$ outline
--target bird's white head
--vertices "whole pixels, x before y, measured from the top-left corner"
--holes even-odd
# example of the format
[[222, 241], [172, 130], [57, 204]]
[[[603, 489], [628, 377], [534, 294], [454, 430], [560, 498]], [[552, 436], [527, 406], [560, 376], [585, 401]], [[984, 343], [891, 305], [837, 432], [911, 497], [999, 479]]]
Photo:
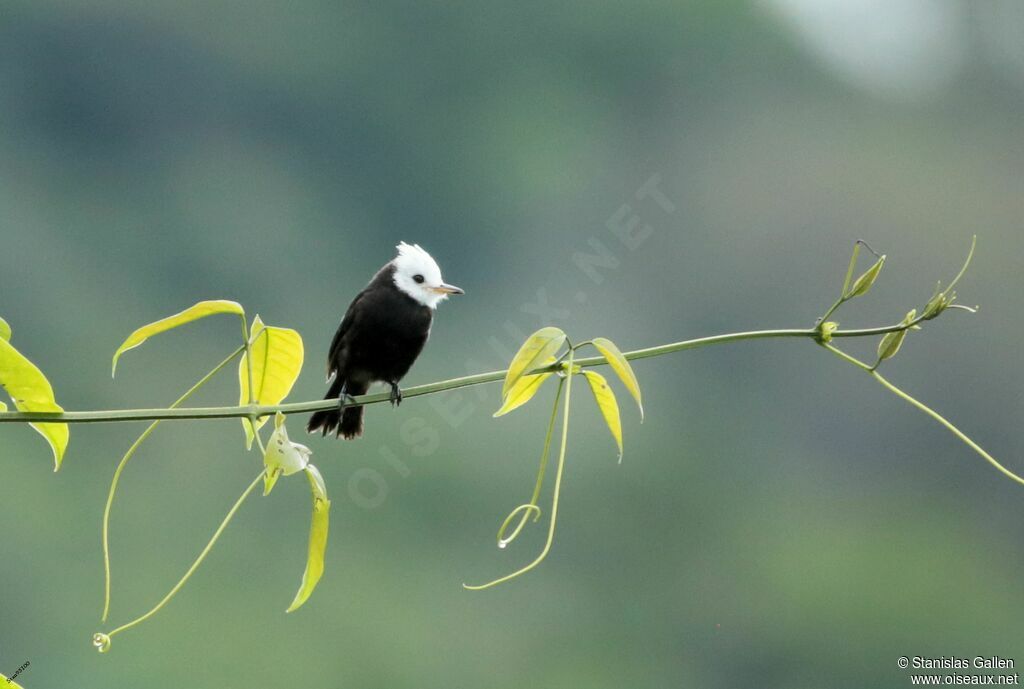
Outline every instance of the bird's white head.
[[397, 247], [398, 255], [392, 262], [394, 266], [394, 282], [398, 289], [404, 292], [420, 303], [433, 309], [451, 294], [464, 294], [463, 289], [444, 283], [439, 266], [427, 252], [418, 245], [410, 245], [402, 241]]

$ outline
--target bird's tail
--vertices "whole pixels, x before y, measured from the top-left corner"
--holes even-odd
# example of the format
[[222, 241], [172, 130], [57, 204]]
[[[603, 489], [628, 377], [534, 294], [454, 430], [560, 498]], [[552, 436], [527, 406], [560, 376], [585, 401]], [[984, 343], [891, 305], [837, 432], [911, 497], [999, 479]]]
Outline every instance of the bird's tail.
[[[333, 432], [336, 436], [351, 439], [362, 435], [363, 406], [346, 406], [342, 412], [338, 408], [315, 412], [307, 423], [307, 431], [313, 433], [320, 431], [323, 436]], [[333, 399], [337, 400], [344, 384], [347, 394], [353, 396], [365, 394], [368, 389], [368, 385], [344, 381], [336, 378], [330, 387], [324, 399]]]

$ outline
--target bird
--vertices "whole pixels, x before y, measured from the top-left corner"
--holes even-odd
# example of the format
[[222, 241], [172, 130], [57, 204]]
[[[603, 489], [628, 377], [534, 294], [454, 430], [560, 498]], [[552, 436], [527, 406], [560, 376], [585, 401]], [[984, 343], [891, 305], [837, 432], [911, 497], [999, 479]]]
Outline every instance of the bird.
[[403, 399], [399, 383], [419, 356], [430, 334], [435, 308], [451, 295], [462, 295], [465, 291], [443, 281], [440, 268], [431, 255], [417, 244], [403, 242], [396, 245], [397, 255], [380, 269], [350, 304], [333, 338], [328, 354], [327, 379], [330, 385], [324, 399], [338, 399], [338, 408], [314, 412], [307, 425], [307, 432], [352, 439], [361, 435], [363, 428], [363, 406], [350, 406], [353, 396], [365, 394], [371, 384], [379, 382], [389, 385], [391, 406], [399, 405]]

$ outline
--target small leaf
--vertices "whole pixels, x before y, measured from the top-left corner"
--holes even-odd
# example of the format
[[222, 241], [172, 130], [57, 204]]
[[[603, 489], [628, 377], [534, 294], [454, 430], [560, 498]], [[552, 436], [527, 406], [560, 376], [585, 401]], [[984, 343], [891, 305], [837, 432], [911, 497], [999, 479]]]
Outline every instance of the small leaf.
[[619, 453], [620, 462], [623, 454], [623, 447], [621, 423], [618, 405], [613, 392], [604, 377], [594, 371], [583, 371], [606, 423], [617, 445]]
[[7, 406], [4, 402], [0, 401], [0, 412], [4, 412], [7, 411], [8, 407]]
[[233, 301], [221, 300], [213, 300], [200, 302], [177, 314], [149, 324], [134, 331], [117, 350], [113, 358], [112, 369], [112, 376], [116, 374], [116, 368], [118, 360], [123, 353], [142, 344], [150, 337], [193, 321], [209, 316], [222, 313], [228, 313], [244, 316], [244, 310], [241, 305]]
[[[44, 374], [5, 339], [0, 339], [0, 383], [10, 396], [17, 410], [24, 412], [63, 412], [62, 408], [56, 403], [52, 387]], [[53, 453], [55, 464], [55, 471], [59, 469], [69, 440], [69, 429], [66, 423], [42, 423], [34, 422], [29, 424], [46, 439]]]
[[308, 549], [307, 563], [300, 588], [286, 612], [291, 612], [302, 606], [313, 592], [324, 570], [324, 559], [328, 535], [330, 502], [327, 496], [325, 484], [321, 475], [314, 465], [310, 464], [305, 469], [311, 486], [313, 503], [311, 528]]
[[264, 463], [269, 475], [279, 470], [285, 477], [306, 469], [309, 462], [309, 458], [312, 453], [310, 449], [303, 445], [290, 441], [284, 421], [285, 416], [279, 412], [275, 416], [275, 429], [268, 442], [264, 456]]
[[[264, 325], [258, 314], [254, 319], [251, 330], [252, 343], [250, 347], [253, 359], [253, 404], [277, 406], [289, 394], [301, 371], [304, 357], [303, 340], [296, 330]], [[240, 396], [239, 405], [249, 404], [249, 382], [247, 358], [244, 354], [239, 365]], [[252, 447], [254, 432], [248, 419], [242, 419], [248, 450]], [[263, 426], [269, 417], [261, 417], [257, 422], [257, 430]]]
[[[545, 381], [552, 376], [554, 372], [545, 373], [523, 376], [517, 381], [504, 399], [504, 403], [498, 411], [492, 415], [496, 418], [504, 415], [528, 402], [539, 390]], [[540, 365], [550, 365], [555, 362], [555, 357], [551, 356]]]
[[[891, 358], [897, 354], [900, 349], [909, 329], [904, 328], [900, 330], [888, 333], [883, 338], [880, 342], [878, 348], [878, 360], [875, 365], [876, 367], [883, 361]], [[916, 308], [909, 312], [901, 323], [902, 326], [907, 326], [916, 318]]]
[[507, 397], [515, 384], [524, 374], [539, 367], [559, 350], [566, 340], [566, 335], [561, 329], [554, 327], [546, 327], [537, 331], [526, 340], [511, 362], [503, 385], [502, 396], [503, 400]]
[[845, 298], [850, 299], [866, 294], [870, 289], [876, 280], [886, 260], [886, 256], [882, 255], [871, 268], [870, 268], [855, 281], [849, 293]]
[[9, 341], [11, 337], [12, 332], [10, 326], [4, 319], [0, 318], [0, 339], [7, 341]]
[[642, 422], [644, 414], [639, 383], [628, 361], [616, 345], [606, 338], [596, 338], [591, 341], [605, 358], [613, 370], [618, 376], [637, 403], [640, 411]]

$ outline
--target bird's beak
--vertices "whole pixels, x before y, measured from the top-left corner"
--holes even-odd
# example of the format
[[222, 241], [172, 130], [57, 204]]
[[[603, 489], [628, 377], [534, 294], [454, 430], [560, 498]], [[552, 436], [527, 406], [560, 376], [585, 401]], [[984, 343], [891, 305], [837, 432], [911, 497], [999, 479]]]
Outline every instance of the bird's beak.
[[439, 286], [432, 289], [439, 294], [453, 294], [460, 295], [464, 294], [464, 290], [458, 287], [452, 285], [446, 284], [442, 284]]

